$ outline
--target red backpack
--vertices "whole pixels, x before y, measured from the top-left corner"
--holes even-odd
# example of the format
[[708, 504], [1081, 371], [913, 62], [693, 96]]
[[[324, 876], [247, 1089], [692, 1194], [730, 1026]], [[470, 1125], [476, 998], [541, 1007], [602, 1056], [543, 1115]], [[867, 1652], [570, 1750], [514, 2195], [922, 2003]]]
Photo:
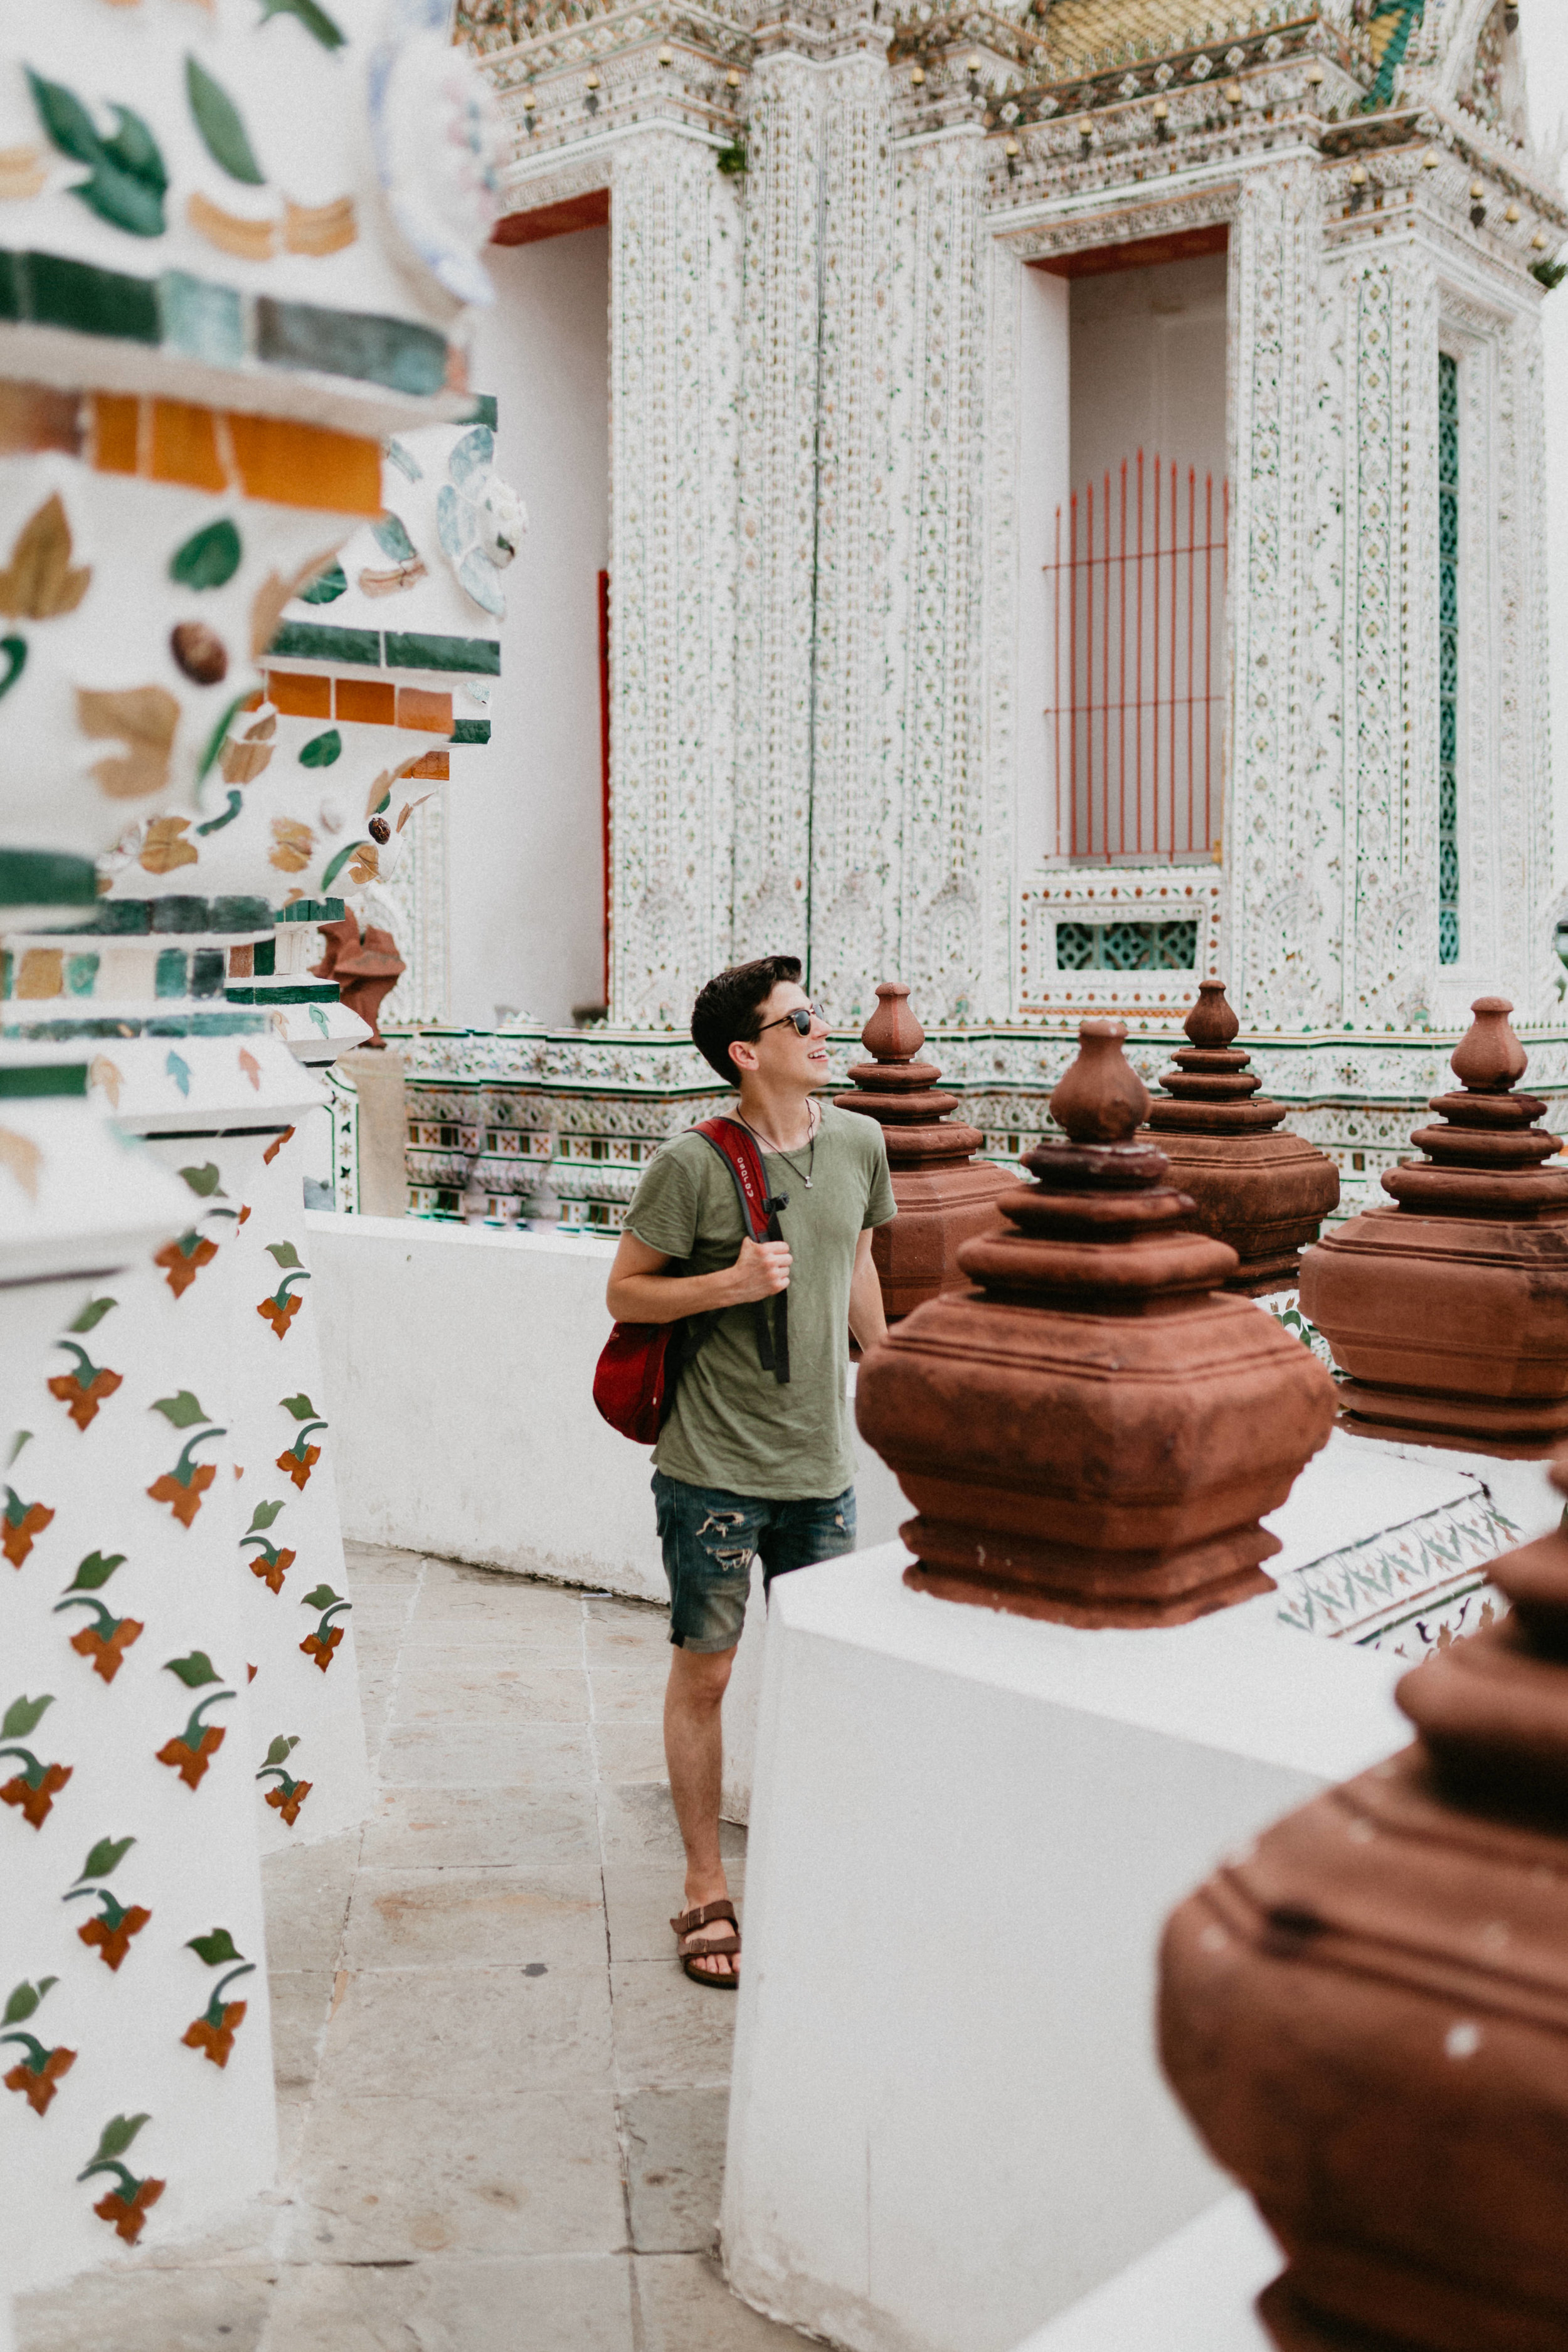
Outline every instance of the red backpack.
[[[599, 1413], [612, 1427], [641, 1445], [654, 1444], [672, 1405], [679, 1377], [700, 1346], [706, 1318], [688, 1318], [663, 1324], [615, 1324], [595, 1367], [592, 1395]], [[739, 1198], [745, 1232], [754, 1242], [783, 1239], [777, 1213], [787, 1205], [788, 1194], [769, 1195], [761, 1154], [749, 1131], [734, 1120], [721, 1116], [700, 1123], [695, 1129], [728, 1166]], [[766, 1299], [755, 1303], [754, 1313], [761, 1361], [781, 1384], [789, 1382], [786, 1291], [773, 1297], [774, 1317], [771, 1328]]]

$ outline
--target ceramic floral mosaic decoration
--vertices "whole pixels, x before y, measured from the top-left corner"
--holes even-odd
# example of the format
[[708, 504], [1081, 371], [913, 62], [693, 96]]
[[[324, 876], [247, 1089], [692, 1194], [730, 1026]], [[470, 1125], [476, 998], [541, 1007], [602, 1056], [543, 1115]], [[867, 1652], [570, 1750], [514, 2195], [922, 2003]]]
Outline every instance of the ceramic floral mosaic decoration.
[[[394, 785], [450, 730], [417, 677], [388, 714], [288, 712], [263, 698], [284, 608], [383, 508], [381, 442], [445, 419], [455, 434], [483, 429], [467, 384], [468, 307], [489, 292], [476, 256], [494, 211], [494, 107], [427, 0], [66, 1], [10, 26], [0, 69], [0, 1272], [5, 1275], [0, 1495], [0, 1875], [1, 2273], [11, 2285], [38, 2284], [210, 2217], [271, 2178], [274, 2130], [258, 1864], [262, 1840], [307, 1840], [359, 1817], [365, 1759], [302, 1222], [298, 1129], [323, 1092], [310, 1068], [366, 1033], [331, 984], [290, 971], [352, 884]], [[355, 774], [353, 824], [322, 822], [333, 769]], [[357, 726], [378, 763], [366, 778], [343, 746]]]

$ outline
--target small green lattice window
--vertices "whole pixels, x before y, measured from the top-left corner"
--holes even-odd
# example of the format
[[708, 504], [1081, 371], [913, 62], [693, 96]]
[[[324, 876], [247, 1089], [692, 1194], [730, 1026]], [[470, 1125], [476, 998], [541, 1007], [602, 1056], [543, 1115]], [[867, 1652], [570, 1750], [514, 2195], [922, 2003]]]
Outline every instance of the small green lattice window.
[[1164, 922], [1120, 921], [1110, 923], [1059, 921], [1057, 926], [1057, 962], [1058, 970], [1129, 971], [1195, 969], [1198, 924], [1194, 919]]

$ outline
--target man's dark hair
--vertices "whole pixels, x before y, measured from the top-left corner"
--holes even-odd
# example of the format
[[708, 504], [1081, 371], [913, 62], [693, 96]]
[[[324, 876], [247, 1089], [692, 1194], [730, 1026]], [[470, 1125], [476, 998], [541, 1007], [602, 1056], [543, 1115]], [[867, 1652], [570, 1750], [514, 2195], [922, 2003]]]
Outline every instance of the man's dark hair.
[[731, 1042], [753, 1042], [760, 1034], [760, 1011], [777, 984], [801, 982], [801, 960], [790, 955], [771, 955], [737, 965], [711, 978], [699, 992], [693, 1007], [690, 1027], [694, 1045], [727, 1085], [737, 1086], [741, 1076], [728, 1051]]

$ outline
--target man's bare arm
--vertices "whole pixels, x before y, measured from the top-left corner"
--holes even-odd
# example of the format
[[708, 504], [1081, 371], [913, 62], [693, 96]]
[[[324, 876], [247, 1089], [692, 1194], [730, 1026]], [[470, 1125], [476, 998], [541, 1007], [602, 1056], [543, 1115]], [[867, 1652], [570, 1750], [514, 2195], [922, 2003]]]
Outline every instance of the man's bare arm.
[[850, 1291], [849, 1319], [852, 1333], [863, 1351], [887, 1337], [887, 1324], [879, 1277], [872, 1253], [872, 1231], [867, 1228], [858, 1236]]
[[662, 1271], [671, 1261], [630, 1233], [622, 1234], [606, 1287], [606, 1306], [613, 1319], [623, 1323], [662, 1324], [687, 1317], [765, 1298], [787, 1288], [790, 1276], [790, 1252], [787, 1244], [744, 1240], [733, 1265], [706, 1276], [671, 1277]]

